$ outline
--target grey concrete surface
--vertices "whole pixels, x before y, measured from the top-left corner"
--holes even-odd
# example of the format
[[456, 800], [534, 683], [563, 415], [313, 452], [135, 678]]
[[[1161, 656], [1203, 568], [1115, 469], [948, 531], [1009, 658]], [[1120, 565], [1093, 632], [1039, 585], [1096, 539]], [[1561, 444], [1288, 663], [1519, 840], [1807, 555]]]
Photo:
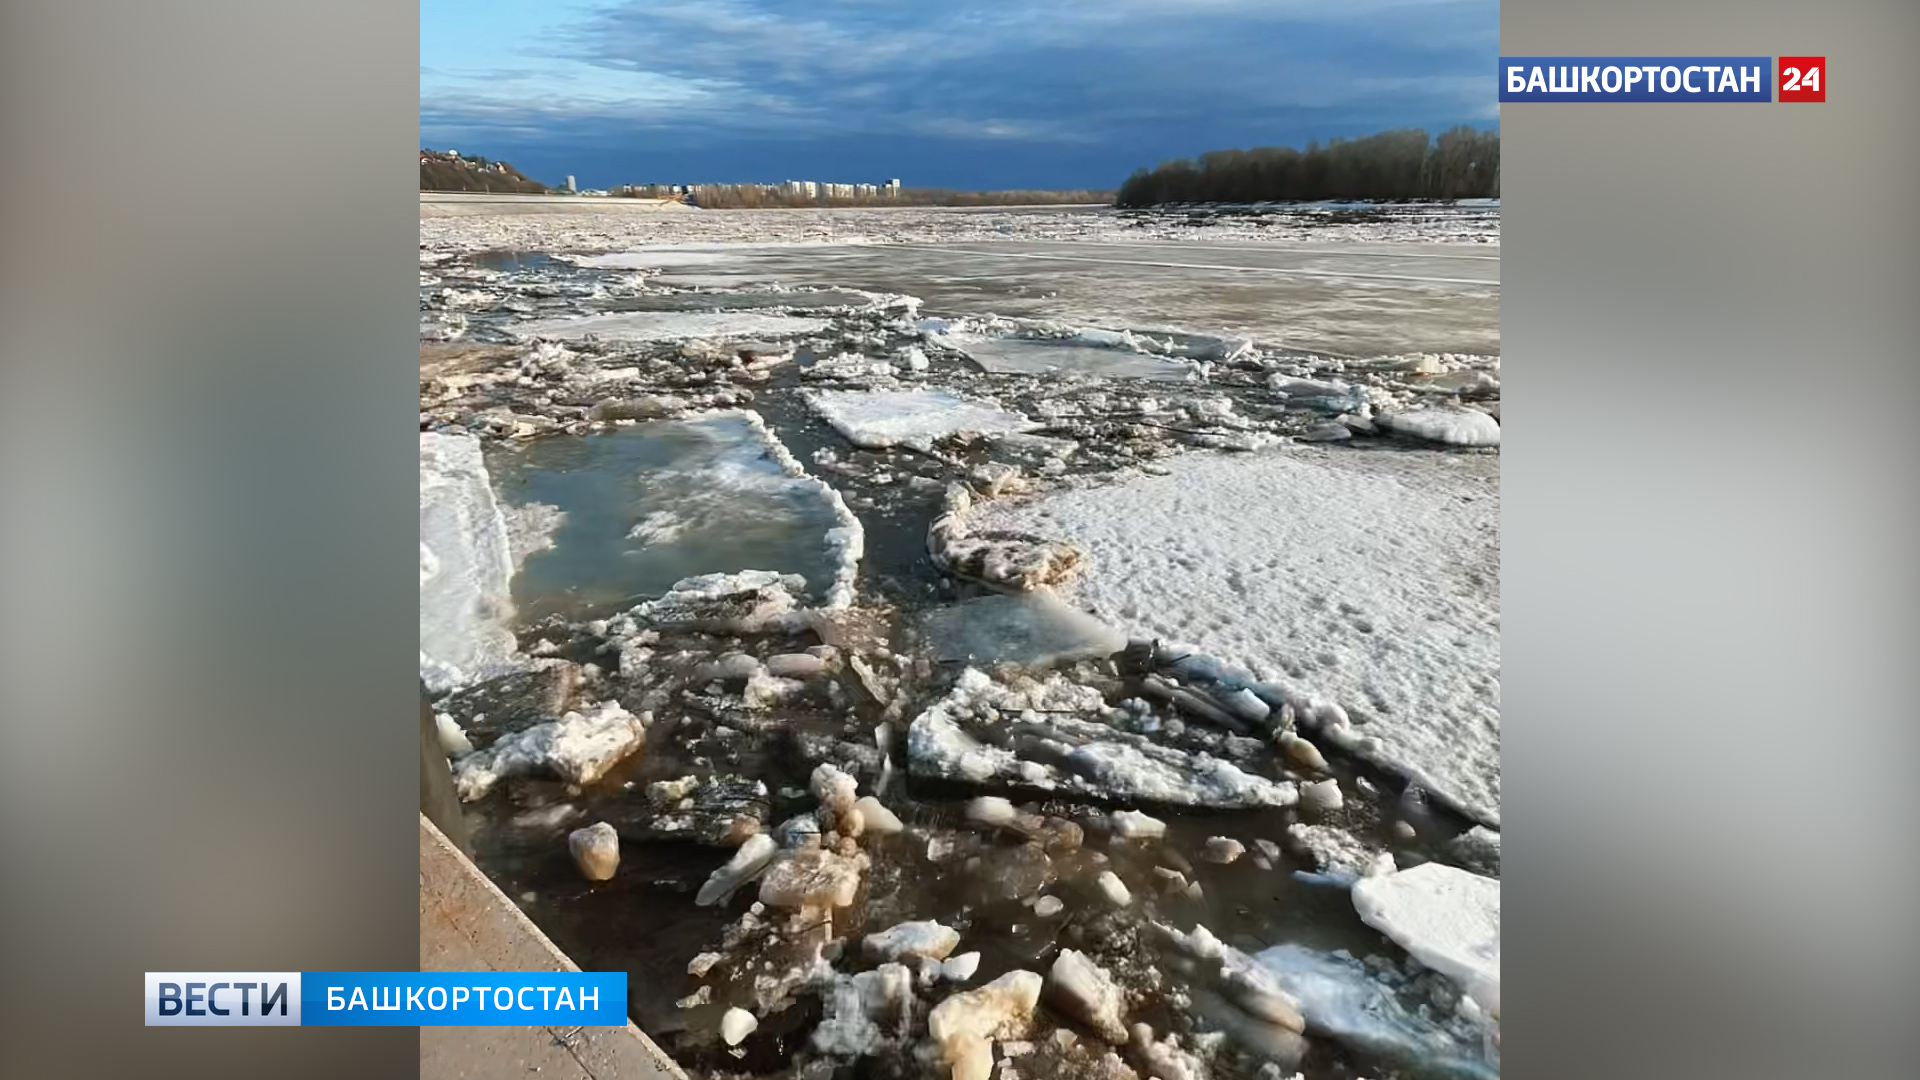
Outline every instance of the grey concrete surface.
[[[524, 1080], [533, 1076], [547, 1080], [687, 1080], [683, 1071], [631, 1023], [623, 1027], [421, 1027], [420, 1032], [420, 1077], [424, 1080]], [[558, 972], [580, 970], [423, 815], [420, 819], [420, 971]]]

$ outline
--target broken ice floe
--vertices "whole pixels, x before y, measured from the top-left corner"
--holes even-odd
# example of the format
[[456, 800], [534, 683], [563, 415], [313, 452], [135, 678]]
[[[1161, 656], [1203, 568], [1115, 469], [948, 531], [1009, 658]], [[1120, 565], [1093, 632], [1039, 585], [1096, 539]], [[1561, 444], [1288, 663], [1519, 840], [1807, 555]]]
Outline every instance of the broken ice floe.
[[1299, 945], [1281, 945], [1259, 952], [1255, 959], [1297, 1004], [1310, 1034], [1326, 1036], [1403, 1065], [1417, 1074], [1461, 1080], [1492, 1080], [1499, 1075], [1498, 1066], [1487, 1061], [1464, 1023], [1446, 1026], [1427, 1019], [1406, 1005], [1364, 965], [1341, 953], [1325, 954]]
[[902, 446], [929, 452], [937, 439], [963, 432], [989, 433], [1025, 431], [1037, 426], [1023, 417], [1003, 410], [992, 404], [970, 401], [944, 389], [849, 391], [810, 391], [805, 397], [811, 409], [854, 445], [872, 449]]
[[1498, 1017], [1500, 1006], [1500, 882], [1443, 864], [1427, 863], [1416, 867], [1355, 882], [1352, 892], [1354, 907], [1364, 922], [1390, 937], [1420, 963], [1456, 981], [1490, 1016]]
[[971, 667], [961, 675], [947, 698], [924, 711], [911, 724], [908, 740], [910, 770], [917, 776], [1038, 791], [1069, 793], [1107, 799], [1226, 809], [1291, 806], [1298, 796], [1292, 784], [1272, 781], [1204, 753], [1188, 753], [1115, 728], [1097, 719], [1074, 719], [1065, 712], [1099, 718], [1106, 710], [1100, 692], [1052, 675], [1044, 682], [1023, 678], [1006, 685]]
[[420, 670], [430, 691], [440, 692], [513, 667], [517, 642], [508, 627], [512, 612], [508, 582], [513, 572], [513, 555], [506, 523], [494, 497], [478, 439], [469, 435], [426, 432], [420, 435]]

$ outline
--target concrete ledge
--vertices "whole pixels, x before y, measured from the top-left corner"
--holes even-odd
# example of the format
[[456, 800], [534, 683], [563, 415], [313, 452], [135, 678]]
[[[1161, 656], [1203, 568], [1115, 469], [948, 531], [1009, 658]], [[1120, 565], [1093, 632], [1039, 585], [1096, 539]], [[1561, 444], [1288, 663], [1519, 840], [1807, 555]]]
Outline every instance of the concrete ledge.
[[[580, 970], [424, 816], [420, 816], [420, 971], [562, 972]], [[688, 1080], [682, 1070], [630, 1022], [624, 1027], [420, 1027], [420, 1076], [425, 1080], [513, 1078], [523, 1080], [531, 1074], [567, 1080]]]

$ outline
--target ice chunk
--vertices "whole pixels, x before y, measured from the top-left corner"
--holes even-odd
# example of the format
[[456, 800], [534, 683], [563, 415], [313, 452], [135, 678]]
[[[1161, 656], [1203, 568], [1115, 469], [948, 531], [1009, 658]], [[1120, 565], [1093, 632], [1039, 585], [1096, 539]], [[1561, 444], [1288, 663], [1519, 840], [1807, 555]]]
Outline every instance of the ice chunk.
[[771, 837], [764, 834], [756, 834], [745, 841], [728, 862], [713, 872], [697, 893], [695, 903], [701, 907], [725, 902], [738, 888], [760, 875], [778, 852], [778, 846]]
[[1112, 870], [1102, 872], [1096, 880], [1096, 884], [1105, 899], [1115, 907], [1125, 907], [1131, 904], [1132, 896], [1127, 887]]
[[1046, 979], [1045, 991], [1050, 1002], [1062, 1012], [1087, 1025], [1110, 1043], [1125, 1044], [1128, 1034], [1124, 1021], [1125, 999], [1120, 989], [1107, 972], [1082, 953], [1072, 949], [1062, 949]]
[[478, 439], [470, 435], [427, 432], [420, 434], [420, 676], [436, 694], [514, 667], [516, 641], [508, 626], [512, 613], [509, 585], [514, 568], [505, 518], [496, 503]]
[[435, 713], [436, 736], [443, 752], [451, 759], [457, 759], [472, 753], [474, 749], [465, 732], [451, 716], [445, 713]]
[[1500, 882], [1443, 864], [1427, 863], [1417, 867], [1356, 882], [1352, 890], [1353, 903], [1362, 920], [1391, 938], [1422, 964], [1455, 980], [1487, 1013], [1498, 1015], [1500, 974]]
[[1378, 423], [1390, 431], [1450, 445], [1478, 447], [1500, 446], [1500, 425], [1494, 418], [1483, 412], [1471, 409], [1432, 408], [1379, 416]]
[[1167, 831], [1165, 822], [1134, 810], [1127, 810], [1114, 813], [1109, 820], [1115, 835], [1125, 839], [1153, 839], [1163, 837]]
[[880, 933], [869, 935], [864, 939], [864, 947], [869, 954], [884, 960], [901, 960], [913, 958], [945, 959], [959, 943], [960, 933], [933, 920], [902, 923]]
[[759, 900], [771, 907], [794, 908], [836, 908], [851, 905], [860, 887], [864, 857], [847, 858], [816, 848], [802, 848], [774, 863], [761, 878]]
[[1044, 984], [1041, 976], [1031, 971], [1014, 970], [975, 990], [954, 994], [934, 1008], [928, 1018], [928, 1032], [936, 1042], [946, 1045], [963, 1034], [985, 1039], [1018, 1037], [1024, 1033], [1038, 1003]]
[[964, 982], [972, 978], [977, 971], [981, 961], [982, 954], [976, 950], [951, 957], [942, 963], [940, 973], [942, 978], [950, 982]]
[[770, 571], [751, 570], [733, 574], [710, 574], [679, 580], [665, 595], [634, 607], [632, 614], [637, 620], [664, 628], [726, 633], [754, 633], [795, 624], [795, 614], [799, 606], [794, 594], [805, 590], [805, 579]]
[[856, 803], [858, 782], [856, 778], [830, 763], [822, 763], [812, 771], [809, 781], [809, 790], [821, 804], [839, 813], [853, 807]]
[[1234, 863], [1245, 852], [1245, 846], [1239, 841], [1229, 837], [1217, 836], [1207, 839], [1203, 854], [1207, 861], [1223, 865]]
[[571, 712], [556, 721], [540, 724], [500, 739], [486, 750], [466, 756], [454, 765], [456, 787], [463, 801], [473, 801], [484, 797], [501, 778], [547, 772], [575, 785], [587, 785], [599, 779], [615, 764], [640, 747], [646, 734], [642, 722], [615, 702], [607, 702], [587, 713]]
[[590, 881], [605, 881], [614, 877], [619, 861], [619, 836], [614, 827], [603, 821], [583, 829], [575, 830], [568, 835], [569, 851], [581, 873]]
[[996, 433], [1025, 431], [1037, 426], [1022, 416], [1004, 411], [992, 404], [969, 401], [948, 390], [920, 389], [905, 391], [812, 391], [805, 394], [809, 407], [854, 445], [870, 448], [904, 446], [928, 452], [937, 439], [960, 432]]
[[747, 1038], [758, 1026], [758, 1021], [752, 1013], [737, 1007], [727, 1009], [721, 1021], [720, 1030], [723, 1039], [728, 1046], [736, 1046]]
[[891, 835], [901, 832], [904, 828], [904, 824], [898, 816], [872, 796], [865, 796], [855, 801], [854, 808], [861, 814], [867, 831], [879, 835]]

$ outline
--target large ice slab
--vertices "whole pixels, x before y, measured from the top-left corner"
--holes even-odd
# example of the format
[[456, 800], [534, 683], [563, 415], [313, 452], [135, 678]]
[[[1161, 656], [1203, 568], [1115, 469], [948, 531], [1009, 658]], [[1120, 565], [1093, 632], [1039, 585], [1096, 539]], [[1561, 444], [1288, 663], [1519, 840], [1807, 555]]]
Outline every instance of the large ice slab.
[[1034, 374], [1062, 373], [1104, 377], [1184, 381], [1195, 375], [1195, 365], [1125, 349], [1084, 344], [1066, 340], [951, 335], [940, 338], [942, 343], [959, 350], [986, 372]]
[[509, 586], [513, 565], [506, 523], [493, 495], [479, 440], [471, 435], [428, 432], [420, 434], [420, 674], [432, 692], [444, 691], [513, 666], [516, 640], [508, 625], [512, 615]]
[[805, 397], [811, 409], [856, 446], [879, 449], [898, 445], [928, 451], [936, 439], [963, 431], [986, 434], [1023, 432], [1038, 426], [1022, 416], [1002, 410], [993, 404], [971, 401], [944, 389], [867, 391], [811, 391]]
[[645, 342], [677, 341], [698, 338], [783, 337], [809, 334], [827, 329], [831, 324], [825, 319], [750, 311], [629, 311], [530, 320], [507, 327], [508, 331], [520, 339], [577, 340], [592, 338], [608, 341]]
[[529, 617], [558, 612], [574, 617], [631, 605], [637, 598], [661, 595], [681, 580], [706, 574], [764, 570], [801, 575], [814, 602], [835, 607], [849, 604], [864, 539], [861, 526], [834, 488], [807, 474], [756, 413], [728, 410], [680, 420], [651, 421], [601, 434], [549, 438], [499, 449], [492, 460], [503, 497], [510, 502], [547, 504], [565, 513], [548, 549], [530, 554], [513, 582], [514, 596]]
[[998, 499], [974, 510], [970, 528], [1034, 534], [1069, 541], [1092, 553], [1091, 566], [1067, 587], [1067, 598], [1136, 637], [1158, 638], [1166, 649], [1210, 655], [1312, 695], [1330, 697], [1364, 722], [1352, 730], [1362, 753], [1404, 773], [1479, 820], [1498, 825], [1500, 792], [1499, 458], [1423, 451], [1327, 451], [1300, 448], [1235, 455], [1188, 454], [1166, 462], [1166, 474], [1066, 489], [1024, 503]]
[[1440, 863], [1427, 863], [1407, 870], [1357, 881], [1352, 888], [1352, 901], [1362, 920], [1388, 936], [1422, 964], [1453, 979], [1485, 1009], [1497, 1013], [1499, 1006], [1500, 962], [1500, 882]]

